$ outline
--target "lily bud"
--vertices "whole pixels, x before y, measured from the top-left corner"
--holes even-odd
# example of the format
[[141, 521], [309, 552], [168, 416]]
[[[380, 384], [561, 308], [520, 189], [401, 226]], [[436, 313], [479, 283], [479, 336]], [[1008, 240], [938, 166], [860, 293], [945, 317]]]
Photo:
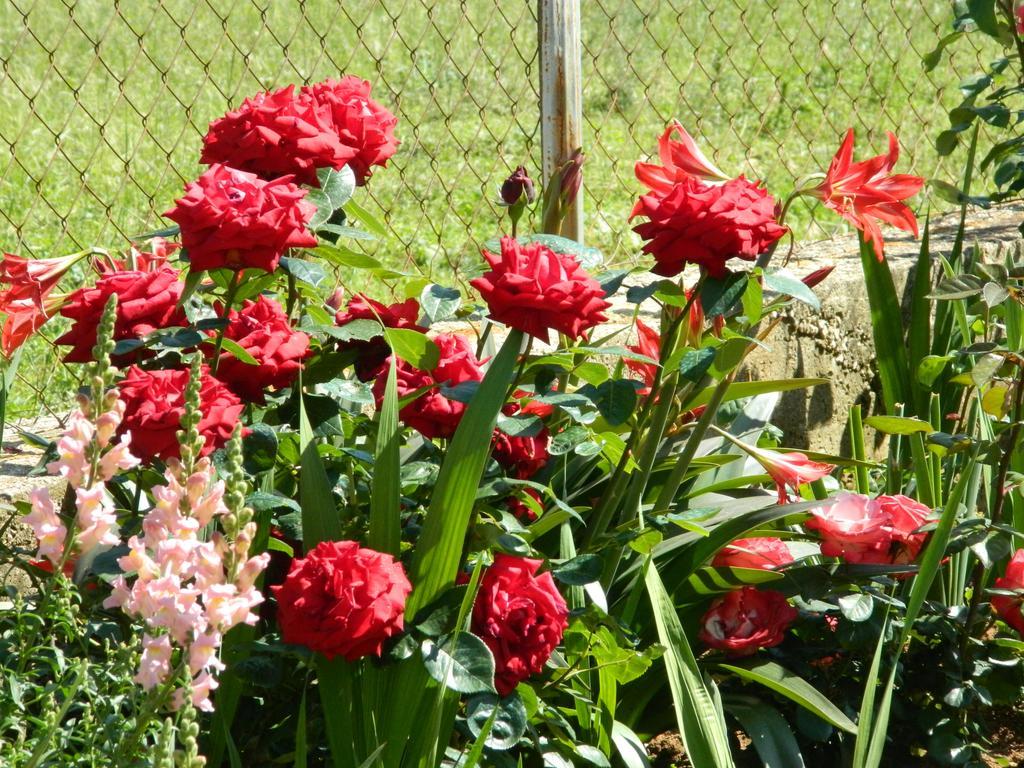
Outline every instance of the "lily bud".
[[812, 288], [824, 281], [831, 273], [835, 268], [835, 264], [815, 271], [805, 276], [802, 281], [807, 287]]
[[534, 182], [528, 175], [524, 166], [520, 165], [502, 184], [500, 190], [501, 199], [506, 205], [511, 206], [520, 202], [521, 198], [525, 195], [526, 204], [532, 204], [536, 197]]
[[345, 303], [345, 292], [340, 286], [334, 290], [334, 292], [326, 299], [325, 304], [336, 312], [340, 310]]
[[582, 167], [585, 160], [585, 156], [581, 149], [576, 149], [561, 170], [560, 193], [562, 205], [566, 208], [574, 202], [579, 192], [582, 182]]

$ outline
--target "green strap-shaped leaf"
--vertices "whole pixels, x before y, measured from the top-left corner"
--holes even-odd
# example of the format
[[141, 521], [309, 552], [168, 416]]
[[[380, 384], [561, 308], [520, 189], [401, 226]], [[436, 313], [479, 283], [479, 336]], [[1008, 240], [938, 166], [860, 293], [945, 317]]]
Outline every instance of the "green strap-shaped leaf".
[[318, 452], [306, 411], [304, 397], [300, 397], [300, 423], [299, 436], [301, 455], [301, 463], [299, 481], [299, 498], [302, 509], [303, 538], [304, 549], [308, 551], [321, 541], [338, 541], [342, 535], [341, 525], [330, 484], [323, 464]]
[[370, 501], [370, 513], [368, 543], [370, 548], [398, 556], [400, 547], [400, 492], [401, 488], [399, 442], [398, 405], [395, 362], [393, 357], [389, 366], [381, 408], [378, 414], [377, 434], [374, 454], [375, 460]]
[[726, 710], [738, 719], [745, 733], [750, 737], [763, 765], [781, 768], [804, 768], [805, 764], [799, 746], [787, 721], [778, 710], [765, 702], [749, 697], [736, 697], [726, 701]]
[[857, 733], [857, 727], [845, 714], [807, 681], [778, 664], [768, 660], [761, 659], [745, 663], [720, 664], [719, 667], [735, 674], [742, 679], [758, 683], [803, 707], [825, 721], [836, 727], [849, 733]]
[[877, 357], [877, 365], [882, 387], [883, 399], [887, 413], [897, 413], [896, 404], [907, 402], [907, 390], [911, 381], [907, 352], [904, 342], [903, 321], [900, 301], [897, 295], [888, 263], [877, 259], [872, 245], [864, 240], [863, 235], [859, 235], [861, 260], [869, 303], [871, 322]]
[[646, 568], [645, 583], [655, 619], [659, 640], [665, 647], [664, 659], [680, 732], [692, 765], [712, 768], [732, 768], [733, 763], [725, 724], [710, 687], [715, 684], [702, 676], [671, 599], [653, 562], [649, 561]]
[[411, 618], [418, 610], [438, 597], [445, 587], [453, 583], [461, 560], [464, 542], [481, 477], [487, 460], [493, 431], [510, 383], [514, 377], [515, 365], [523, 337], [522, 331], [512, 330], [499, 350], [465, 412], [447, 450], [414, 554], [411, 570], [414, 589], [407, 603], [406, 615]]
[[[728, 388], [721, 402], [727, 402], [767, 393], [782, 392], [811, 387], [829, 383], [829, 379], [821, 378], [796, 378], [783, 380], [769, 380], [745, 382], [734, 382]], [[708, 387], [696, 393], [694, 397], [686, 401], [685, 406], [688, 410], [709, 403], [715, 387]]]

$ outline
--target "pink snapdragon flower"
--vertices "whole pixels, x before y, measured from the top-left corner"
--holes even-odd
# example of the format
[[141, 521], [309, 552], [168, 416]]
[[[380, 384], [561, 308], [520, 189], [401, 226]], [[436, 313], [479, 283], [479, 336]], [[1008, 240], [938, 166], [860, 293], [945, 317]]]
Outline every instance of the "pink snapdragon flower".
[[23, 518], [23, 522], [32, 529], [38, 543], [37, 559], [41, 560], [45, 558], [55, 565], [59, 563], [64, 551], [64, 544], [67, 534], [67, 530], [56, 513], [52, 500], [45, 488], [36, 488], [31, 495], [32, 511]]

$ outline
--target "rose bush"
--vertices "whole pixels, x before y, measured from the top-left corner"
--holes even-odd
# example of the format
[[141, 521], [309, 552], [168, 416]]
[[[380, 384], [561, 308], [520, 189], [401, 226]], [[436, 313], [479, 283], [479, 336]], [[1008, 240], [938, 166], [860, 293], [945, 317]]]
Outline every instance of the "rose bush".
[[[0, 619], [0, 661], [10, 678], [0, 691], [73, 691], [77, 674], [102, 694], [93, 705], [111, 722], [132, 724], [93, 761], [103, 765], [208, 758], [207, 764], [492, 765], [637, 764], [650, 737], [675, 728], [694, 766], [734, 766], [728, 734], [740, 728], [765, 762], [851, 761], [862, 768], [982, 737], [981, 727], [949, 713], [1022, 688], [1010, 670], [1020, 623], [1020, 557], [1002, 568], [1019, 504], [1021, 397], [1012, 334], [1024, 326], [1007, 266], [1004, 288], [963, 300], [974, 279], [935, 288], [963, 304], [943, 322], [970, 338], [921, 340], [901, 326], [878, 331], [881, 398], [892, 412], [868, 417], [872, 428], [893, 435], [884, 465], [866, 453], [861, 411], [850, 413], [851, 457], [790, 448], [766, 418], [779, 393], [820, 385], [818, 379], [742, 380], [741, 366], [797, 301], [816, 306], [813, 290], [832, 270], [819, 263], [802, 279], [772, 261], [797, 197], [820, 201], [862, 229], [867, 285], [878, 323], [886, 316], [880, 221], [916, 231], [908, 200], [922, 180], [894, 173], [897, 151], [854, 164], [851, 133], [831, 166], [776, 198], [760, 184], [724, 175], [677, 121], [657, 139], [658, 162], [637, 162], [642, 270], [605, 269], [601, 254], [561, 236], [562, 219], [583, 187], [584, 154], [574, 152], [543, 185], [519, 166], [497, 191], [505, 236], [483, 247], [473, 293], [381, 265], [370, 250], [384, 227], [352, 196], [396, 152], [395, 119], [360, 78], [347, 78], [259, 94], [210, 124], [201, 158], [210, 165], [169, 212], [171, 238], [32, 263], [8, 255], [0, 265], [5, 351], [58, 314], [72, 325], [57, 341], [90, 366], [82, 379], [90, 390], [47, 461], [72, 489], [62, 501], [38, 492], [22, 507], [37, 544], [15, 558], [42, 586]], [[32, 724], [11, 743], [19, 765], [51, 737]], [[68, 294], [58, 284], [88, 254], [96, 276]], [[45, 722], [46, 693], [33, 693], [24, 722]], [[33, 660], [57, 655], [70, 661], [65, 672]], [[987, 265], [984, 280], [998, 284], [1004, 273]], [[117, 638], [102, 650], [90, 637]], [[986, 295], [999, 312], [980, 311]]]

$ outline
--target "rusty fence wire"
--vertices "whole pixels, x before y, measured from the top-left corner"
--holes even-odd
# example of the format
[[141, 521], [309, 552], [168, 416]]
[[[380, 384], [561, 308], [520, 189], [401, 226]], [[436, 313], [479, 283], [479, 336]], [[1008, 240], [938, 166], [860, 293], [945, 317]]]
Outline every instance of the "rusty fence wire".
[[[520, 162], [536, 172], [540, 159], [536, 0], [165, 0], [4, 0], [0, 5], [0, 249], [35, 256], [60, 254], [91, 245], [117, 247], [132, 235], [162, 225], [159, 215], [198, 171], [199, 146], [209, 122], [257, 91], [352, 73], [373, 81], [375, 97], [399, 115], [402, 146], [388, 169], [374, 175], [367, 192], [393, 237], [377, 246], [377, 255], [394, 267], [462, 280], [477, 262], [478, 244], [495, 234], [499, 212], [493, 204], [499, 182]], [[960, 53], [954, 65], [925, 74], [919, 61], [950, 25], [949, 3], [934, 0], [582, 0], [584, 147], [589, 156], [585, 187], [586, 238], [616, 262], [632, 259], [637, 243], [625, 220], [638, 189], [631, 171], [636, 158], [652, 153], [666, 121], [676, 116], [702, 138], [722, 168], [762, 179], [785, 193], [795, 177], [825, 167], [846, 126], [856, 126], [866, 151], [883, 149], [885, 130], [895, 130], [906, 150], [903, 168], [929, 176], [942, 173], [930, 141], [944, 127], [958, 77], [976, 70], [978, 52]], [[24, 398], [47, 405], [69, 380], [51, 352], [41, 349], [21, 376]], [[809, 208], [797, 212], [802, 235], [821, 238], [837, 231], [834, 220]]]

